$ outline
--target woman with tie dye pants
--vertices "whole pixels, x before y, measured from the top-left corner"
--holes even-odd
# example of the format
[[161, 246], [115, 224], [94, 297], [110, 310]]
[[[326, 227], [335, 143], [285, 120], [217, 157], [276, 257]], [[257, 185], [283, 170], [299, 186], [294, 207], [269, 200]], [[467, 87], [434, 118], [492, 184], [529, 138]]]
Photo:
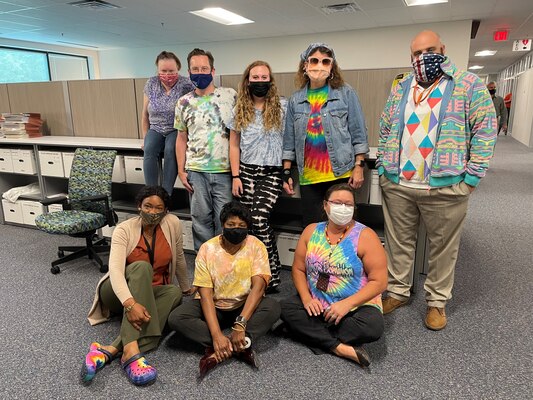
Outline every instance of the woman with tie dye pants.
[[280, 282], [279, 273], [281, 267], [273, 229], [270, 225], [270, 214], [282, 190], [282, 181], [281, 176], [283, 131], [286, 106], [286, 101], [280, 97], [269, 64], [263, 61], [255, 61], [245, 69], [239, 87], [239, 92], [230, 134], [230, 157], [232, 176], [232, 192], [252, 213], [252, 226], [251, 233], [261, 240], [267, 248], [272, 276], [267, 292], [275, 291]]

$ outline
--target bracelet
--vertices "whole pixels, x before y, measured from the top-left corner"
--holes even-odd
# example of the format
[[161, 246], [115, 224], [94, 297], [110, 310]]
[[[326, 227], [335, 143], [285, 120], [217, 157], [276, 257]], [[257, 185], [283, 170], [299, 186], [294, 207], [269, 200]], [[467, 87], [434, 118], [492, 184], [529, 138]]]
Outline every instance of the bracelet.
[[234, 327], [230, 328], [234, 331], [239, 332], [245, 332], [245, 329], [238, 329]]
[[291, 170], [290, 168], [286, 168], [282, 170], [282, 174], [281, 177], [283, 182], [288, 184], [289, 179], [293, 178], [292, 177], [291, 174]]
[[129, 305], [131, 306], [125, 307], [125, 312], [128, 313], [130, 312], [137, 303], [134, 300], [133, 304]]
[[240, 326], [243, 330], [244, 332], [246, 329], [246, 324], [245, 324], [241, 322], [234, 322], [234, 324], [232, 328], [232, 330], [235, 325], [236, 325]]
[[231, 178], [234, 179], [240, 179], [240, 175], [232, 175]]

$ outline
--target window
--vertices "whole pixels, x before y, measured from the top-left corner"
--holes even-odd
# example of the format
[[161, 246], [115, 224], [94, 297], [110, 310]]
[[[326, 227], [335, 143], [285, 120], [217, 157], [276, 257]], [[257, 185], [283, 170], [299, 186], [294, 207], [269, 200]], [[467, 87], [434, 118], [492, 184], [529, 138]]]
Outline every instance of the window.
[[88, 58], [83, 56], [75, 56], [64, 54], [0, 47], [0, 83], [37, 82], [48, 81], [86, 79], [90, 78], [88, 70]]

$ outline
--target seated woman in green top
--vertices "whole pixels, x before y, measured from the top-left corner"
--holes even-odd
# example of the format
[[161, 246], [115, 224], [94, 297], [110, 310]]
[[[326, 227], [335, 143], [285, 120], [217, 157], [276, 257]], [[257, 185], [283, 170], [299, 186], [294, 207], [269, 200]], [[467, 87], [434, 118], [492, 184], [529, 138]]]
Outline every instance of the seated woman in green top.
[[[154, 382], [157, 376], [157, 370], [148, 363], [143, 353], [157, 347], [170, 312], [181, 303], [182, 293], [191, 294], [194, 290], [190, 287], [182, 243], [182, 224], [175, 215], [168, 213], [170, 198], [166, 190], [159, 186], [147, 186], [142, 189], [137, 197], [137, 205], [141, 215], [118, 224], [113, 233], [109, 261], [109, 272], [98, 283], [93, 305], [87, 317], [92, 325], [108, 321], [112, 315], [123, 315], [120, 333], [112, 343], [104, 346], [96, 342], [92, 343], [83, 363], [80, 377], [83, 383], [90, 383], [98, 370], [102, 368], [120, 353], [122, 354], [120, 363], [131, 383], [135, 385], [146, 385]], [[179, 287], [172, 283], [173, 276], [177, 277]]]

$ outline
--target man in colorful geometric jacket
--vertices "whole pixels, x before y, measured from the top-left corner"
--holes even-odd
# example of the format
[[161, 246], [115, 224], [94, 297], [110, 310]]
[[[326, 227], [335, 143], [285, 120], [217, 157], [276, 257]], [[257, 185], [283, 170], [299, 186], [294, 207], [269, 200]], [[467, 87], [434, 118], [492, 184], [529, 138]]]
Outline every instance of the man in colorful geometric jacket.
[[411, 56], [413, 73], [406, 76], [392, 89], [381, 117], [377, 164], [382, 191], [385, 222], [385, 245], [388, 257], [388, 297], [383, 300], [383, 311], [386, 315], [409, 301], [417, 234], [420, 220], [424, 221], [429, 241], [428, 273], [425, 284], [427, 307], [425, 322], [427, 329], [442, 330], [447, 324], [445, 305], [451, 297], [455, 267], [463, 224], [466, 216], [469, 196], [485, 174], [493, 154], [497, 130], [497, 119], [491, 97], [481, 79], [472, 73], [458, 70], [444, 54], [445, 48], [436, 32], [422, 31], [411, 41]]

